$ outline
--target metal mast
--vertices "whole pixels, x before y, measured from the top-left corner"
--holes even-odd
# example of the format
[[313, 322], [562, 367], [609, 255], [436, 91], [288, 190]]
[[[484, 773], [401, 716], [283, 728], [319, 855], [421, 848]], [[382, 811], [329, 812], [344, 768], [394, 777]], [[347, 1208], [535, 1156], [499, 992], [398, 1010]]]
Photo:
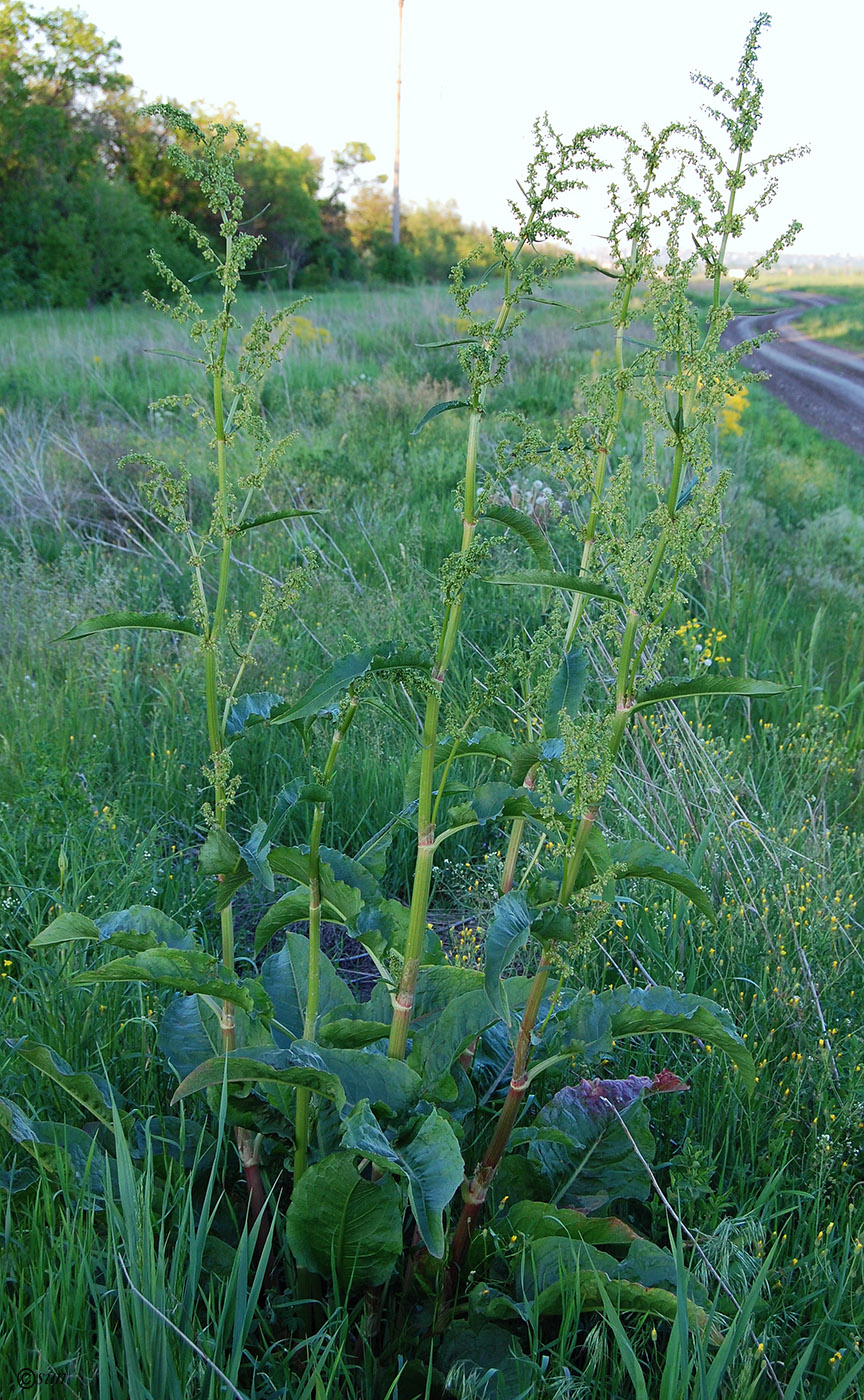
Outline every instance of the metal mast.
[[403, 0], [398, 0], [399, 23], [398, 36], [397, 86], [396, 95], [396, 135], [393, 182], [392, 231], [392, 243], [398, 246], [400, 239], [400, 134], [401, 112], [402, 58], [402, 40]]

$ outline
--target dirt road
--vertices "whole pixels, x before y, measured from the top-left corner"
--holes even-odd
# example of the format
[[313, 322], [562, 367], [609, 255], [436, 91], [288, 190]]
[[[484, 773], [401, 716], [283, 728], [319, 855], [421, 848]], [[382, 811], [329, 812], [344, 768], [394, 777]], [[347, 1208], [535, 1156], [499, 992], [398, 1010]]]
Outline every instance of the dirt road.
[[809, 309], [831, 303], [832, 298], [804, 293], [788, 293], [789, 307], [773, 314], [737, 319], [727, 330], [723, 343], [734, 343], [771, 329], [778, 333], [779, 339], [760, 348], [742, 360], [743, 367], [770, 373], [766, 387], [792, 409], [802, 420], [859, 452], [864, 454], [864, 357], [806, 338], [796, 329], [794, 322]]

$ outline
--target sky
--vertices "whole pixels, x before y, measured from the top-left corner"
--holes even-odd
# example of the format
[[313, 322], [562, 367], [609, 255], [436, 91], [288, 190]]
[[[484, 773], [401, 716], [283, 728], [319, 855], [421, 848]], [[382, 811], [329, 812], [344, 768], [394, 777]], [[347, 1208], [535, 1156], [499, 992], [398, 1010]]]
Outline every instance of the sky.
[[[510, 226], [506, 203], [531, 156], [531, 124], [544, 110], [563, 135], [606, 121], [631, 129], [697, 116], [704, 95], [688, 78], [693, 69], [730, 82], [758, 0], [728, 0], [720, 7], [689, 0], [534, 0], [404, 0], [401, 189], [404, 201], [455, 200], [464, 219]], [[324, 158], [351, 140], [367, 142], [378, 159], [370, 171], [391, 172], [394, 146], [398, 0], [153, 0], [66, 0], [122, 46], [122, 66], [145, 96], [218, 107], [233, 103], [242, 119], [288, 147], [307, 145]], [[765, 90], [763, 127], [754, 156], [808, 144], [811, 154], [781, 171], [781, 193], [743, 245], [753, 250], [767, 244], [795, 217], [805, 226], [793, 250], [805, 254], [864, 256], [864, 196], [861, 103], [864, 6], [857, 0], [774, 0], [771, 28], [762, 33], [760, 71]], [[575, 229], [574, 246], [596, 254], [605, 224], [603, 207], [589, 202]]]

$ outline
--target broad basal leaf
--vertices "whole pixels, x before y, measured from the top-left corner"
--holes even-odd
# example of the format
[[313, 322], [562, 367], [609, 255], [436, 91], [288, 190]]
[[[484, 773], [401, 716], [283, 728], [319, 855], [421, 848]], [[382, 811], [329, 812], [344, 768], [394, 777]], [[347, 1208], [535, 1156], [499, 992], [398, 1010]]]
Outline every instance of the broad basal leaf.
[[419, 1099], [422, 1086], [420, 1076], [403, 1061], [389, 1058], [372, 1050], [350, 1049], [338, 1049], [301, 1040], [293, 1043], [291, 1053], [295, 1063], [306, 1063], [322, 1068], [338, 1077], [343, 1089], [348, 1111], [365, 1098], [375, 1106], [399, 1119]]
[[345, 1103], [344, 1092], [337, 1076], [326, 1070], [320, 1062], [315, 1063], [308, 1054], [296, 1056], [293, 1049], [265, 1048], [245, 1049], [210, 1058], [190, 1072], [177, 1087], [171, 1101], [172, 1105], [191, 1094], [210, 1087], [217, 1087], [224, 1083], [275, 1084], [286, 1086], [307, 1088], [325, 1098], [333, 1100], [340, 1109]]
[[93, 920], [81, 914], [70, 912], [61, 914], [31, 940], [28, 946], [32, 948], [48, 946], [77, 940], [98, 941], [100, 937], [100, 930]]
[[[279, 1024], [272, 1029], [277, 1043], [287, 1045], [303, 1036], [305, 1012], [308, 995], [309, 955], [309, 940], [305, 936], [290, 932], [285, 935], [285, 943], [281, 950], [265, 960], [261, 970], [261, 979], [273, 1006], [273, 1019]], [[354, 999], [351, 990], [340, 978], [328, 956], [322, 951], [319, 956], [319, 1017], [323, 1017], [338, 1007], [343, 1007]]]
[[[556, 1315], [562, 1311], [563, 1301], [576, 1292], [584, 1309], [603, 1311], [605, 1296], [617, 1312], [660, 1317], [674, 1323], [678, 1313], [678, 1301], [673, 1279], [671, 1287], [660, 1287], [628, 1277], [627, 1260], [620, 1262], [607, 1253], [581, 1240], [549, 1237], [531, 1244], [523, 1275], [527, 1300], [539, 1315]], [[710, 1326], [710, 1319], [704, 1308], [688, 1298], [686, 1303], [688, 1319], [694, 1330], [705, 1334]], [[639, 1253], [649, 1278], [652, 1272], [647, 1265], [656, 1264], [655, 1255], [664, 1253], [645, 1241], [636, 1241], [630, 1252]], [[630, 1272], [640, 1271], [639, 1262], [634, 1259]], [[665, 1283], [669, 1273], [663, 1269]], [[667, 1258], [674, 1269], [671, 1255]]]
[[[139, 951], [146, 947], [161, 944], [171, 948], [190, 950], [197, 946], [195, 938], [176, 921], [157, 908], [144, 905], [134, 905], [128, 909], [107, 914], [97, 920], [101, 940], [110, 940], [114, 946], [119, 946]], [[145, 940], [135, 944], [131, 939]]]
[[285, 1230], [289, 1246], [299, 1266], [327, 1278], [335, 1277], [343, 1297], [351, 1287], [377, 1286], [387, 1282], [402, 1252], [402, 1207], [399, 1189], [390, 1174], [374, 1182], [357, 1174], [352, 1154], [338, 1152], [309, 1167], [295, 1187], [285, 1217]]
[[507, 1223], [512, 1232], [524, 1235], [529, 1241], [558, 1235], [581, 1239], [598, 1247], [628, 1247], [640, 1237], [634, 1229], [619, 1218], [592, 1216], [564, 1207], [557, 1207], [545, 1202], [521, 1199], [507, 1208]]
[[[594, 1211], [617, 1199], [646, 1200], [650, 1190], [650, 1181], [619, 1120], [609, 1111], [597, 1111], [593, 1105], [586, 1104], [577, 1087], [565, 1086], [543, 1107], [534, 1121], [528, 1154], [540, 1162], [556, 1199], [579, 1210]], [[651, 1164], [654, 1156], [654, 1143], [647, 1111], [641, 1102], [636, 1102], [626, 1113], [626, 1125], [645, 1159]]]
[[92, 1137], [82, 1130], [62, 1122], [52, 1122], [31, 1118], [11, 1100], [0, 1096], [0, 1126], [39, 1163], [42, 1169], [52, 1176], [58, 1175], [60, 1161], [64, 1161], [74, 1180], [98, 1194], [104, 1190], [103, 1167], [105, 1154]]
[[345, 1148], [371, 1160], [380, 1169], [402, 1176], [407, 1180], [410, 1203], [422, 1240], [433, 1257], [442, 1258], [444, 1251], [444, 1234], [442, 1213], [463, 1182], [464, 1164], [455, 1134], [447, 1121], [433, 1109], [424, 1119], [418, 1131], [408, 1143], [395, 1147], [384, 1134], [371, 1111], [368, 1102], [363, 1100], [343, 1124], [343, 1144]]
[[196, 950], [189, 951], [157, 947], [74, 974], [70, 980], [75, 985], [88, 985], [105, 982], [148, 982], [185, 992], [211, 996], [232, 1002], [250, 1012], [257, 1009], [256, 996], [249, 982], [241, 982], [231, 974], [214, 958], [202, 951]]
[[346, 1049], [359, 1049], [387, 1039], [390, 1032], [390, 1023], [367, 1019], [361, 1015], [359, 1006], [356, 1015], [342, 1016], [332, 1014], [326, 1019], [319, 1023], [317, 1037], [318, 1042], [325, 1046]]
[[[157, 1045], [166, 1058], [180, 1081], [199, 1065], [222, 1052], [222, 1037], [218, 1011], [212, 1003], [196, 995], [179, 995], [171, 999], [162, 1016], [157, 1037]], [[235, 1004], [235, 1045], [237, 1049], [274, 1047], [274, 1038], [263, 1017], [247, 1012]], [[254, 987], [254, 983], [247, 982], [247, 987]]]
[[444, 1371], [456, 1367], [472, 1376], [470, 1394], [473, 1400], [524, 1400], [542, 1393], [542, 1371], [538, 1364], [525, 1355], [517, 1339], [511, 1331], [475, 1316], [468, 1321], [450, 1321], [443, 1331], [436, 1360]]
[[102, 1077], [83, 1072], [76, 1072], [64, 1059], [51, 1049], [25, 1037], [16, 1042], [10, 1042], [10, 1047], [86, 1109], [89, 1115], [113, 1129], [112, 1096], [110, 1086]]
[[218, 1024], [209, 1034], [202, 1016], [200, 999], [195, 995], [173, 997], [162, 1016], [157, 1037], [157, 1045], [166, 1057], [179, 1080], [183, 1080], [199, 1065], [212, 1058], [219, 1050]]

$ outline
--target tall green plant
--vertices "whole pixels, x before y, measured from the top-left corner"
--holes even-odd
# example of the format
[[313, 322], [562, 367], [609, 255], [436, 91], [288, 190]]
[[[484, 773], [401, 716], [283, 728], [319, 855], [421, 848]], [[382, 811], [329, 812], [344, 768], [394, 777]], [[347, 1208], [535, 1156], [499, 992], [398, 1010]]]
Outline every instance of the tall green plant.
[[[740, 189], [786, 157], [749, 159], [762, 103], [754, 62], [764, 16], [751, 29], [734, 88], [708, 82], [729, 152], [723, 156], [698, 128], [673, 124], [641, 141], [594, 128], [565, 143], [541, 122], [513, 233], [494, 234], [502, 292], [497, 310], [484, 311], [489, 275], [472, 285], [469, 259], [453, 271], [453, 291], [464, 332], [454, 344], [468, 389], [426, 413], [417, 430], [449, 411], [468, 416], [459, 546], [440, 566], [441, 618], [429, 650], [379, 642], [337, 660], [298, 698], [240, 690], [257, 632], [304, 582], [299, 564], [282, 592], [267, 588], [252, 635], [242, 638], [230, 608], [232, 539], [295, 511], [251, 515], [253, 496], [282, 454], [258, 412], [257, 386], [290, 332], [290, 311], [257, 318], [236, 363], [228, 360], [238, 277], [256, 242], [241, 231], [241, 198], [231, 166], [240, 129], [220, 125], [207, 135], [182, 113], [163, 109], [201, 153], [175, 157], [220, 215], [224, 253], [188, 230], [222, 286], [222, 306], [210, 321], [185, 284], [159, 264], [175, 300], [161, 308], [187, 324], [209, 382], [210, 403], [189, 405], [206, 427], [216, 483], [209, 526], [197, 533], [187, 512], [185, 480], [149, 458], [151, 499], [186, 542], [193, 583], [190, 619], [115, 613], [74, 627], [67, 640], [122, 626], [152, 627], [199, 638], [212, 796], [200, 870], [216, 881], [222, 957], [217, 960], [160, 911], [139, 906], [95, 920], [64, 912], [34, 942], [38, 947], [78, 939], [123, 953], [73, 974], [78, 985], [126, 979], [174, 989], [158, 1039], [180, 1082], [174, 1100], [223, 1089], [256, 1214], [263, 1210], [262, 1145], [278, 1167], [284, 1138], [293, 1146], [293, 1193], [284, 1220], [286, 1242], [300, 1269], [333, 1279], [340, 1290], [385, 1284], [401, 1266], [404, 1280], [431, 1291], [430, 1329], [459, 1297], [464, 1264], [495, 1273], [495, 1261], [472, 1235], [503, 1159], [517, 1158], [510, 1176], [523, 1184], [514, 1226], [530, 1243], [540, 1312], [555, 1312], [567, 1287], [577, 1287], [583, 1307], [678, 1316], [674, 1261], [616, 1218], [590, 1213], [648, 1189], [617, 1118], [624, 1115], [646, 1161], [652, 1153], [646, 1097], [687, 1088], [671, 1073], [561, 1084], [567, 1065], [589, 1066], [625, 1038], [661, 1033], [701, 1037], [731, 1057], [745, 1092], [754, 1085], [754, 1063], [729, 1014], [711, 1001], [664, 987], [620, 987], [598, 995], [572, 984], [572, 957], [608, 919], [625, 880], [659, 881], [713, 921], [712, 902], [680, 858], [648, 840], [613, 839], [614, 818], [600, 820], [628, 752], [634, 716], [683, 697], [771, 696], [780, 687], [752, 677], [664, 678], [679, 590], [715, 544], [725, 477], [711, 471], [713, 427], [748, 344], [721, 348], [733, 301], [794, 235], [795, 225], [729, 290], [723, 289], [728, 239], [741, 231]], [[532, 251], [538, 238], [561, 237], [570, 194], [607, 168], [606, 146], [620, 154], [624, 182], [611, 185], [614, 362], [584, 389], [585, 410], [547, 439], [523, 419], [515, 443], [487, 441], [493, 393], [508, 369], [508, 345], [529, 303], [567, 260], [551, 265]], [[322, 845], [327, 806], [337, 798], [338, 763], [365, 701], [391, 681], [423, 691], [426, 717], [407, 775], [406, 806], [355, 855]], [[436, 853], [457, 832], [512, 826], [502, 894], [486, 931], [484, 971], [450, 965], [427, 919]], [[493, 671], [498, 691], [460, 716], [446, 698], [470, 591], [494, 585], [550, 600], [523, 653], [506, 652]], [[323, 741], [326, 759], [281, 792], [275, 812], [241, 840], [227, 829], [237, 783], [233, 754], [251, 729], [292, 725], [311, 755]], [[578, 557], [563, 568], [537, 522], [497, 499], [512, 462], [552, 472], [572, 506], [559, 549]], [[291, 882], [256, 928], [256, 953], [278, 936], [281, 944], [250, 976], [237, 975], [232, 898], [250, 880], [273, 893], [277, 877]], [[323, 922], [344, 926], [367, 947], [382, 976], [363, 1003], [320, 948]], [[476, 1086], [485, 1077], [510, 1082], [449, 1242], [448, 1210], [466, 1174], [461, 1147], [491, 1128]], [[409, 906], [386, 895], [387, 848], [398, 824], [411, 822], [418, 840]], [[31, 1045], [29, 1057], [72, 1094], [105, 1104], [88, 1079]], [[502, 525], [534, 555], [532, 569], [495, 571], [492, 531]], [[474, 1321], [495, 1328], [513, 1315], [513, 1301], [491, 1287], [470, 1296]], [[495, 727], [496, 706], [514, 688], [530, 722], [526, 744]], [[307, 844], [276, 844], [292, 808], [310, 811]], [[714, 289], [707, 322], [694, 302], [690, 283], [704, 264]], [[231, 457], [240, 432], [252, 443], [255, 470], [236, 477]], [[710, 1336], [709, 1316], [694, 1291], [688, 1316]], [[536, 837], [534, 856], [519, 870], [524, 830]], [[404, 1213], [412, 1215], [416, 1244], [405, 1256]], [[621, 452], [623, 425], [638, 451]], [[5, 1126], [25, 1139], [11, 1109]], [[771, 179], [749, 211], [771, 196]], [[637, 312], [650, 328], [632, 334]]]

